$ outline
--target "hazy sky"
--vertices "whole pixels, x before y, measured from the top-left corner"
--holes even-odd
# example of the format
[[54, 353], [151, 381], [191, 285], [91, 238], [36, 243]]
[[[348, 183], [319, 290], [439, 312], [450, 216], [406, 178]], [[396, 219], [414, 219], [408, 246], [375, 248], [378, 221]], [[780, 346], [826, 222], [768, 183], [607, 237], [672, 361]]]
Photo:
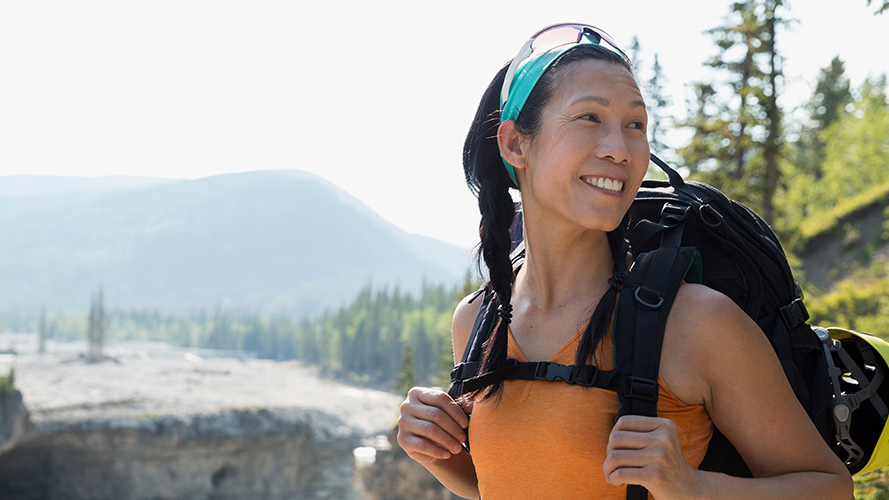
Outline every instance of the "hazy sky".
[[[476, 241], [477, 208], [463, 181], [460, 159], [463, 138], [481, 94], [498, 68], [515, 54], [527, 37], [542, 26], [561, 21], [587, 22], [606, 29], [625, 47], [636, 34], [642, 46], [640, 76], [644, 79], [657, 52], [673, 102], [672, 115], [683, 118], [688, 84], [706, 75], [701, 63], [717, 52], [711, 38], [701, 33], [724, 22], [730, 0], [662, 1], [503, 1], [455, 0], [444, 2], [340, 0], [333, 2], [194, 0], [111, 1], [0, 1], [0, 175], [24, 174], [90, 176], [119, 175], [194, 178], [239, 171], [285, 168], [305, 169], [332, 181], [405, 230], [469, 247]], [[807, 100], [817, 72], [839, 54], [855, 87], [867, 76], [889, 72], [889, 14], [875, 16], [865, 0], [790, 0], [790, 15], [799, 21], [778, 37], [779, 49], [786, 58], [787, 87], [781, 97], [788, 106]]]

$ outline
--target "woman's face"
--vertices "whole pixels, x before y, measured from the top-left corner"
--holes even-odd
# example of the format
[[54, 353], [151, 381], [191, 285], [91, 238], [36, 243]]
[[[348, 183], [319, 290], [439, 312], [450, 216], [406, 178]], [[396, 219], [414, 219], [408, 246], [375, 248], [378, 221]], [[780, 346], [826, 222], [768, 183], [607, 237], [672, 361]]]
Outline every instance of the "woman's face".
[[576, 223], [586, 229], [609, 231], [617, 227], [630, 206], [646, 172], [649, 161], [649, 147], [647, 139], [647, 114], [642, 95], [632, 75], [621, 65], [588, 59], [560, 69], [553, 94], [542, 110], [539, 130], [533, 137], [525, 138], [524, 160], [517, 170], [525, 213], [536, 211], [553, 221], [561, 219]]

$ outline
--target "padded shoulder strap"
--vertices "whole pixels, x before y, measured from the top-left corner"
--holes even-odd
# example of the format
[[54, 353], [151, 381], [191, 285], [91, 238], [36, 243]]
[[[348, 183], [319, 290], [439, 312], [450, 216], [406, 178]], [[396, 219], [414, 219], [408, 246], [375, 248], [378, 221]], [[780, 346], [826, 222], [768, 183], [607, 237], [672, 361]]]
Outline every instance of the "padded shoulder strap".
[[496, 321], [496, 309], [493, 304], [494, 293], [486, 291], [478, 313], [460, 363], [455, 366], [451, 373], [452, 384], [448, 393], [454, 400], [469, 391], [464, 388], [464, 380], [478, 373], [484, 344], [490, 336]]
[[[637, 256], [619, 300], [614, 336], [615, 362], [616, 369], [629, 380], [628, 391], [618, 393], [620, 408], [618, 417], [629, 414], [648, 416], [657, 416], [659, 363], [666, 321], [681, 284], [693, 265], [699, 265], [700, 256], [694, 247], [661, 247]], [[627, 492], [627, 500], [647, 499], [647, 491], [639, 485], [629, 485]]]

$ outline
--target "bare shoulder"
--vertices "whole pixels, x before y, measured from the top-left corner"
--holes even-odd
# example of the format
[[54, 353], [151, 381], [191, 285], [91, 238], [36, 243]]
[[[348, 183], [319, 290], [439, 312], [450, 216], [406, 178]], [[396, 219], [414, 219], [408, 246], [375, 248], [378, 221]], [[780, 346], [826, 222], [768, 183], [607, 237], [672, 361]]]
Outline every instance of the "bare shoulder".
[[[720, 336], [720, 330], [725, 332], [739, 328], [750, 333], [760, 333], [755, 324], [730, 298], [718, 291], [703, 285], [686, 283], [680, 288], [670, 314], [668, 329], [673, 336], [680, 336], [686, 341], [706, 343], [707, 339]], [[750, 325], [754, 327], [753, 331], [749, 330]]]
[[661, 373], [674, 394], [688, 404], [703, 404], [711, 397], [714, 377], [725, 373], [725, 368], [732, 364], [730, 358], [739, 356], [754, 357], [771, 350], [767, 340], [757, 325], [727, 296], [706, 286], [695, 284], [682, 284], [668, 318], [664, 339], [661, 366]]
[[461, 300], [455, 310], [452, 323], [452, 334], [455, 362], [461, 359], [476, 319], [483, 301], [483, 296], [476, 291]]

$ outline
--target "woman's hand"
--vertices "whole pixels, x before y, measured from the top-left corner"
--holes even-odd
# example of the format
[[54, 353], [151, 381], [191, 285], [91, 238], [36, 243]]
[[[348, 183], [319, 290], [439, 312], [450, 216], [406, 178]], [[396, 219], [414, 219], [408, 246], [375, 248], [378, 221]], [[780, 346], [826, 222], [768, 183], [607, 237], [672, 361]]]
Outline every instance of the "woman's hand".
[[466, 439], [465, 430], [468, 426], [469, 420], [463, 409], [446, 393], [435, 389], [415, 387], [408, 392], [407, 399], [401, 404], [397, 440], [399, 444], [411, 458], [420, 463], [426, 465], [438, 460], [448, 459], [462, 451], [462, 444]]
[[607, 482], [615, 486], [637, 484], [645, 487], [656, 500], [670, 499], [697, 498], [697, 472], [684, 460], [674, 421], [662, 418], [627, 415], [618, 419], [610, 434], [607, 449], [607, 457], [603, 465], [603, 471]]

